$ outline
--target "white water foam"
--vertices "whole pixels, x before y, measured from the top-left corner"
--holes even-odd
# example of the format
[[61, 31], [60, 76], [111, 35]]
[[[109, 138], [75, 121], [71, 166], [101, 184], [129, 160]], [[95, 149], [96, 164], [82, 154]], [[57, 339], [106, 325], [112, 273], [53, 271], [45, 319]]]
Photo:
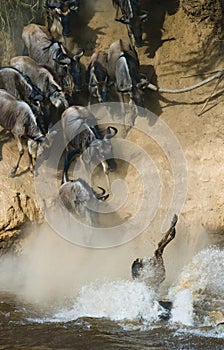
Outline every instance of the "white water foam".
[[183, 270], [177, 282], [169, 291], [169, 298], [173, 300], [173, 305], [171, 321], [186, 325], [213, 326], [219, 323], [221, 317], [222, 319], [223, 309], [224, 282], [224, 252], [216, 247], [210, 247], [199, 252]]
[[172, 313], [171, 322], [174, 323], [181, 323], [181, 324], [189, 326], [193, 324], [193, 298], [191, 293], [190, 290], [185, 289], [177, 293], [173, 303]]
[[96, 282], [83, 286], [80, 290], [76, 299], [72, 307], [62, 309], [53, 315], [52, 318], [45, 319], [45, 322], [67, 322], [75, 320], [82, 317], [105, 318], [115, 321], [122, 321], [126, 320], [133, 321], [140, 320], [150, 322], [150, 323], [157, 320], [161, 311], [161, 308], [157, 300], [156, 294], [143, 283], [121, 280], [123, 281], [112, 281]]

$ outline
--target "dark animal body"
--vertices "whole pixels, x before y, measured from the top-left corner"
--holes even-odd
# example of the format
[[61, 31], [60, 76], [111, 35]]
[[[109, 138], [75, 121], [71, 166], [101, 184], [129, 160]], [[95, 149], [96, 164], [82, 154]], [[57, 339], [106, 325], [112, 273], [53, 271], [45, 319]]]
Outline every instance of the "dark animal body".
[[[134, 124], [134, 120], [138, 112], [136, 106], [143, 106], [143, 102], [142, 93], [139, 87], [141, 83], [142, 77], [140, 73], [140, 65], [137, 53], [132, 45], [126, 41], [120, 40], [111, 44], [109, 49], [108, 56], [108, 73], [111, 81], [113, 82], [121, 100], [121, 102], [124, 102], [124, 94], [129, 95], [129, 103], [132, 108], [131, 116], [127, 116], [131, 119], [131, 124]], [[124, 112], [125, 116], [127, 114]]]
[[65, 36], [69, 36], [71, 33], [71, 11], [75, 13], [78, 13], [80, 4], [80, 0], [46, 0], [47, 18], [48, 27], [49, 31], [51, 31], [53, 23], [58, 22], [56, 25], [57, 28], [59, 24], [60, 25], [62, 26], [62, 35]]
[[20, 161], [24, 153], [24, 150], [21, 138], [26, 137], [34, 140], [40, 143], [44, 143], [45, 138], [40, 130], [37, 125], [36, 119], [30, 107], [26, 102], [17, 100], [17, 99], [6, 91], [2, 89], [0, 91], [0, 112], [1, 110], [0, 119], [0, 125], [5, 129], [11, 131], [17, 143], [19, 151], [19, 157], [16, 164], [11, 171], [11, 176], [14, 176], [19, 166]]
[[96, 98], [99, 103], [108, 101], [107, 100], [108, 76], [107, 69], [107, 64], [108, 62], [107, 57], [107, 53], [106, 53], [102, 51], [96, 51], [91, 57], [87, 72], [88, 76], [88, 87], [90, 96], [90, 100], [89, 102], [91, 103], [92, 98]]
[[68, 103], [63, 92], [61, 87], [56, 81], [51, 73], [47, 68], [40, 64], [39, 64], [31, 58], [27, 56], [18, 56], [11, 59], [10, 64], [17, 69], [23, 73], [28, 75], [32, 81], [39, 89], [46, 98], [50, 100], [50, 101], [56, 108], [61, 107], [68, 108]]
[[52, 70], [57, 78], [57, 82], [62, 88], [66, 96], [72, 98], [73, 93], [74, 89], [78, 92], [81, 88], [81, 69], [79, 59], [83, 55], [83, 51], [81, 50], [75, 55], [72, 57], [67, 53], [65, 49], [61, 43], [53, 39], [46, 27], [34, 24], [30, 24], [27, 26], [25, 26], [22, 35], [23, 40], [28, 52], [28, 55], [38, 63], [43, 64], [47, 64]]
[[25, 76], [22, 72], [15, 68], [11, 67], [1, 67], [0, 70], [0, 89], [3, 89], [7, 91], [11, 94], [14, 95], [17, 99], [22, 100], [28, 103], [31, 103], [42, 99], [41, 92], [36, 86], [34, 86], [28, 76]]
[[[143, 43], [142, 36], [142, 27], [141, 22], [147, 20], [148, 16], [147, 12], [140, 9], [139, 0], [111, 0], [115, 8], [116, 6], [116, 20], [121, 22], [122, 23], [126, 24], [128, 30], [128, 34], [132, 44], [134, 44], [134, 40], [137, 47], [141, 47]], [[122, 18], [118, 18], [118, 13], [120, 8], [122, 14]]]
[[157, 290], [160, 285], [165, 279], [165, 275], [166, 275], [164, 262], [162, 256], [165, 248], [175, 237], [176, 232], [175, 228], [178, 218], [175, 214], [171, 223], [171, 226], [162, 239], [158, 244], [158, 246], [154, 253], [154, 256], [150, 258], [146, 257], [147, 258], [139, 258], [134, 261], [131, 267], [132, 277], [133, 279], [137, 279], [146, 283]]
[[109, 126], [104, 135], [98, 127], [96, 117], [86, 108], [79, 106], [72, 106], [65, 110], [62, 116], [62, 124], [67, 152], [64, 165], [63, 176], [64, 181], [67, 181], [68, 177], [68, 170], [72, 160], [76, 156], [80, 154], [86, 167], [89, 167], [91, 162], [102, 163], [105, 174], [116, 169], [116, 164], [113, 158], [112, 146], [110, 140], [117, 132], [117, 129]]
[[49, 112], [47, 107], [46, 109], [46, 101], [45, 96], [39, 88], [35, 85], [33, 83], [28, 74], [24, 74], [19, 70], [14, 67], [2, 67], [0, 70], [0, 88], [5, 90], [17, 98], [17, 99], [22, 100], [29, 104], [32, 110], [36, 117], [39, 127], [44, 129], [45, 120], [48, 120]]

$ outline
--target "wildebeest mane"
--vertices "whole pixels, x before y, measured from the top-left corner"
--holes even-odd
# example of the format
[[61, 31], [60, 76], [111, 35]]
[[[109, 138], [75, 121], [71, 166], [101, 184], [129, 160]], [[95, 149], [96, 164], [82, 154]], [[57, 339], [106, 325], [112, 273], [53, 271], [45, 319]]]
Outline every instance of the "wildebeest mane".
[[51, 40], [51, 38], [47, 38], [47, 39], [50, 43], [50, 44], [42, 49], [44, 51], [48, 50], [49, 49], [56, 43], [58, 43], [60, 47], [60, 43], [56, 40], [52, 38]]
[[37, 95], [42, 95], [41, 90], [34, 84], [33, 83], [29, 76], [18, 69], [12, 66], [2, 66], [4, 67], [0, 67], [0, 71], [8, 68], [15, 71], [21, 75], [32, 88], [33, 92]]

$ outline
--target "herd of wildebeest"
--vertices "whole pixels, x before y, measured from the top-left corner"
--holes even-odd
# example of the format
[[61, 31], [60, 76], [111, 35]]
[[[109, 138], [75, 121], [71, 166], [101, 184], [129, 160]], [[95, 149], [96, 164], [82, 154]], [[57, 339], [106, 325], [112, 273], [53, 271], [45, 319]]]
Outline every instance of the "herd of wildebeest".
[[[59, 189], [59, 200], [69, 211], [78, 216], [84, 216], [88, 208], [88, 203], [96, 202], [96, 208], [99, 200], [104, 201], [110, 196], [103, 188], [99, 187], [100, 191], [96, 192], [87, 182], [80, 178], [69, 180], [68, 172], [72, 161], [79, 157], [85, 165], [89, 165], [93, 160], [102, 165], [103, 171], [108, 180], [108, 173], [117, 169], [110, 139], [117, 134], [117, 128], [109, 125], [104, 131], [97, 123], [98, 116], [94, 115], [87, 106], [80, 106], [73, 104], [77, 93], [82, 93], [82, 72], [80, 60], [84, 53], [84, 49], [77, 49], [76, 55], [71, 55], [65, 46], [54, 37], [52, 26], [59, 26], [64, 37], [69, 36], [71, 32], [72, 21], [71, 12], [74, 11], [78, 15], [80, 0], [46, 0], [46, 26], [31, 23], [24, 27], [22, 34], [24, 46], [24, 55], [12, 58], [9, 66], [0, 68], [0, 124], [2, 128], [10, 131], [16, 140], [19, 151], [18, 160], [11, 170], [10, 175], [15, 177], [21, 158], [24, 153], [24, 140], [26, 141], [30, 161], [29, 168], [35, 175], [35, 161], [38, 156], [51, 147], [53, 137], [52, 126], [53, 128], [52, 113], [59, 112], [65, 144], [64, 165], [62, 175], [62, 183]], [[108, 91], [113, 88], [119, 97], [120, 101], [124, 101], [124, 95], [128, 96], [133, 123], [138, 112], [137, 106], [143, 106], [142, 93], [141, 91], [148, 82], [145, 76], [140, 73], [140, 65], [135, 46], [139, 47], [143, 44], [142, 37], [142, 21], [147, 20], [148, 14], [140, 8], [138, 0], [112, 0], [116, 10], [116, 20], [120, 21], [127, 27], [129, 40], [125, 41], [120, 39], [110, 45], [108, 52], [96, 51], [92, 54], [87, 70], [86, 79], [90, 105], [94, 100], [98, 103], [104, 103], [108, 101]], [[159, 284], [164, 279], [165, 271], [162, 256], [164, 248], [175, 237], [175, 227], [178, 217], [174, 217], [170, 230], [159, 244], [153, 259], [138, 259], [133, 263], [132, 270], [133, 278], [139, 278], [142, 270], [154, 266], [159, 269], [161, 277]], [[117, 18], [120, 10], [121, 17]]]
[[[59, 111], [66, 147], [66, 151], [62, 179], [63, 183], [68, 181], [68, 172], [71, 161], [79, 155], [83, 158], [83, 162], [87, 164], [96, 158], [101, 163], [105, 174], [116, 169], [116, 165], [113, 155], [110, 139], [115, 136], [118, 130], [113, 126], [108, 126], [105, 131], [97, 125], [97, 117], [87, 107], [74, 105], [75, 97], [83, 91], [83, 75], [80, 60], [84, 53], [84, 49], [77, 49], [75, 54], [71, 54], [61, 41], [57, 41], [51, 28], [55, 25], [62, 28], [62, 36], [70, 36], [72, 23], [71, 11], [78, 13], [81, 1], [73, 0], [47, 0], [45, 4], [47, 17], [46, 26], [32, 23], [24, 27], [22, 34], [22, 38], [24, 45], [24, 55], [11, 58], [9, 66], [0, 68], [0, 124], [5, 129], [11, 131], [17, 143], [19, 151], [18, 160], [11, 170], [11, 176], [15, 176], [24, 152], [24, 144], [21, 139], [27, 140], [30, 163], [30, 170], [35, 173], [35, 162], [37, 155], [42, 153], [51, 143], [53, 136], [51, 130], [53, 125], [52, 112]], [[103, 103], [108, 101], [108, 90], [115, 89], [123, 102], [124, 94], [128, 96], [134, 122], [137, 112], [137, 106], [143, 106], [141, 90], [146, 82], [145, 77], [141, 75], [139, 61], [133, 40], [140, 45], [142, 41], [141, 20], [147, 17], [145, 11], [141, 12], [138, 1], [118, 0], [112, 2], [117, 9], [117, 15], [121, 9], [122, 18], [116, 18], [128, 27], [130, 41], [118, 40], [110, 45], [108, 52], [97, 50], [92, 54], [86, 73], [86, 83], [88, 87], [89, 105], [93, 102]], [[97, 197], [105, 199], [105, 195]]]

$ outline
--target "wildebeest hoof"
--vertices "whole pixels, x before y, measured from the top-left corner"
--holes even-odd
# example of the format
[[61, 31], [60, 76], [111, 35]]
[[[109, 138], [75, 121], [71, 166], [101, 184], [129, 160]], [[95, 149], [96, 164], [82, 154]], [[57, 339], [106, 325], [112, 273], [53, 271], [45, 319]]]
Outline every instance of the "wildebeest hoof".
[[144, 45], [144, 41], [140, 40], [142, 41], [137, 41], [135, 44], [136, 47], [139, 48], [143, 46]]

